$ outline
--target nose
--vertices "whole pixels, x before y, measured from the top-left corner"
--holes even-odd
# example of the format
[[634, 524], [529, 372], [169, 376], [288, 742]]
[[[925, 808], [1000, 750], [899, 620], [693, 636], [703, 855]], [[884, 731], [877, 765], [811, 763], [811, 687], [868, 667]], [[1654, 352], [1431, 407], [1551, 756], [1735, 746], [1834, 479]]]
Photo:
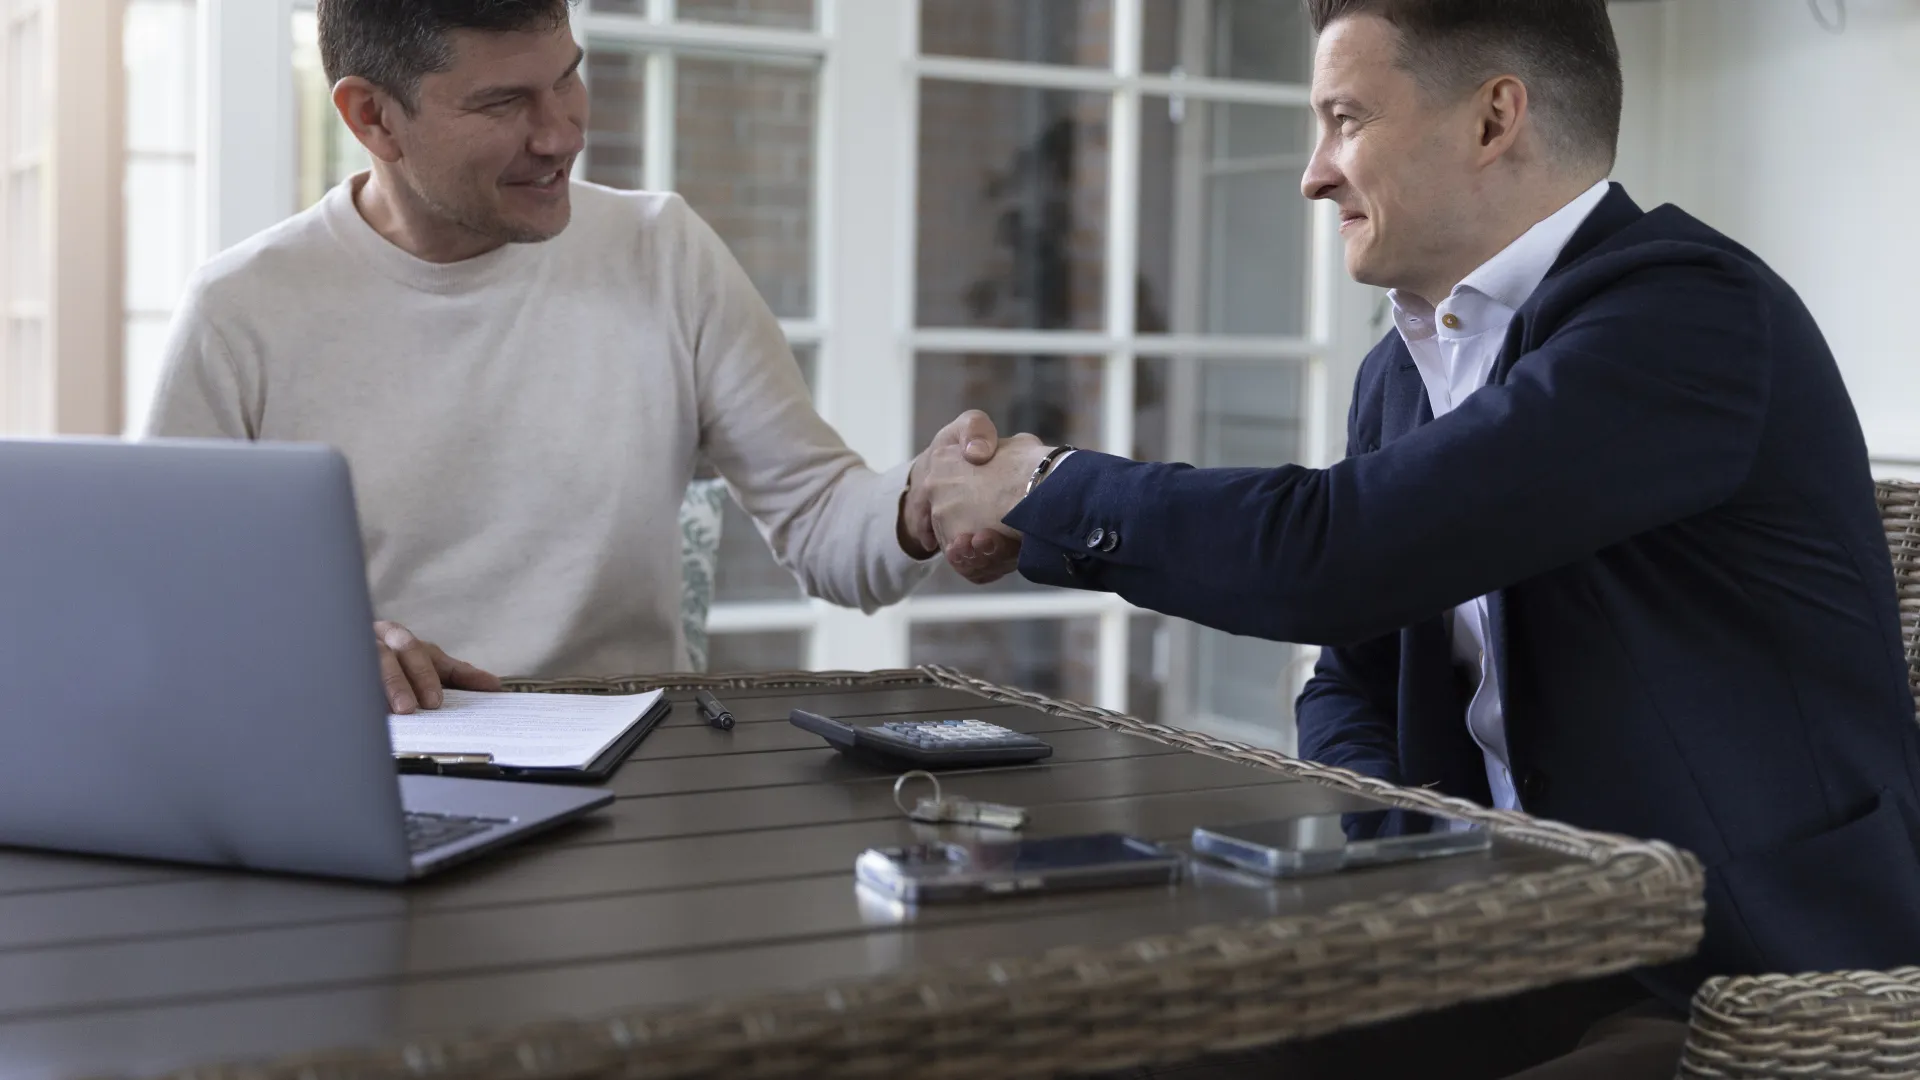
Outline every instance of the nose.
[[1330, 199], [1343, 182], [1344, 178], [1333, 162], [1328, 139], [1323, 137], [1319, 140], [1303, 174], [1301, 188], [1303, 196], [1310, 200]]
[[572, 101], [566, 95], [548, 94], [543, 95], [533, 120], [528, 141], [528, 149], [531, 154], [545, 158], [571, 157], [583, 152], [585, 145], [585, 119], [575, 114]]

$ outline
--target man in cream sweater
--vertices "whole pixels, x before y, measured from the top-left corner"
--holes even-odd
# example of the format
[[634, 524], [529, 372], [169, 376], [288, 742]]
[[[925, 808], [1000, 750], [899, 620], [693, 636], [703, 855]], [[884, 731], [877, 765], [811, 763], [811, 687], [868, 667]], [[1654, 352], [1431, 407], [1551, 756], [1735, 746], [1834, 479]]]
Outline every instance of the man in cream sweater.
[[[317, 206], [216, 257], [195, 276], [175, 321], [148, 435], [323, 442], [341, 448], [353, 468], [375, 611], [390, 704], [397, 712], [439, 705], [441, 687], [496, 688], [491, 671], [540, 677], [684, 669], [677, 509], [698, 457], [711, 462], [809, 594], [868, 611], [899, 600], [926, 575], [937, 549], [925, 501], [909, 487], [911, 465], [875, 475], [817, 414], [776, 320], [718, 236], [677, 195], [619, 192], [571, 180], [586, 128], [587, 98], [566, 0], [319, 0], [320, 44], [339, 113], [374, 159], [373, 168], [333, 189]], [[976, 412], [941, 434], [990, 458], [997, 433]]]

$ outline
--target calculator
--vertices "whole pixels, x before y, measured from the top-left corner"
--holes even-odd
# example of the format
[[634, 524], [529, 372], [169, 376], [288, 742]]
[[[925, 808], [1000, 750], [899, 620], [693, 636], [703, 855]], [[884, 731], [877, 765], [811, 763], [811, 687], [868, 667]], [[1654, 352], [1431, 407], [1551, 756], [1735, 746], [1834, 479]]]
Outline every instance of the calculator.
[[791, 711], [790, 723], [820, 736], [845, 756], [888, 768], [936, 769], [1026, 763], [1050, 757], [1054, 748], [1038, 738], [977, 720], [890, 721], [874, 725], [858, 726], [802, 710]]

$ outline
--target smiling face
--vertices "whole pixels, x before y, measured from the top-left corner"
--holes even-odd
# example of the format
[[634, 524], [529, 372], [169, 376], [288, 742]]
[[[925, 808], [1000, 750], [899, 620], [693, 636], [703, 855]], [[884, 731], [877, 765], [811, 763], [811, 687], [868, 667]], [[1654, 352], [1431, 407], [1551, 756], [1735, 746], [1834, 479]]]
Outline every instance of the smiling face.
[[583, 54], [564, 22], [549, 31], [496, 33], [460, 30], [448, 35], [453, 61], [446, 69], [423, 76], [412, 113], [392, 109], [392, 135], [400, 155], [395, 168], [413, 203], [435, 217], [439, 226], [496, 243], [536, 243], [557, 237], [570, 221], [569, 176], [584, 145], [589, 103], [579, 69]]
[[1307, 198], [1332, 200], [1339, 208], [1348, 272], [1361, 283], [1421, 293], [1444, 281], [1470, 239], [1477, 219], [1482, 146], [1472, 112], [1472, 96], [1461, 102], [1435, 101], [1400, 63], [1401, 32], [1381, 17], [1366, 15], [1340, 19], [1326, 28], [1317, 45], [1311, 93], [1320, 124], [1320, 136], [1301, 186]]

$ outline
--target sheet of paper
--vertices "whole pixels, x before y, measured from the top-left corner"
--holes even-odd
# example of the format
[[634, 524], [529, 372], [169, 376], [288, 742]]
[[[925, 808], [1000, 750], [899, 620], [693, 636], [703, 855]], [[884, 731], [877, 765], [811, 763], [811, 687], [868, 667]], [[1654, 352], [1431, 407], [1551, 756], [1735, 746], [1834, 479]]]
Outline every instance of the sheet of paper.
[[395, 753], [430, 754], [490, 753], [498, 766], [580, 768], [589, 764], [630, 726], [651, 709], [661, 692], [624, 696], [497, 693], [446, 690], [443, 708], [389, 717], [390, 736]]

